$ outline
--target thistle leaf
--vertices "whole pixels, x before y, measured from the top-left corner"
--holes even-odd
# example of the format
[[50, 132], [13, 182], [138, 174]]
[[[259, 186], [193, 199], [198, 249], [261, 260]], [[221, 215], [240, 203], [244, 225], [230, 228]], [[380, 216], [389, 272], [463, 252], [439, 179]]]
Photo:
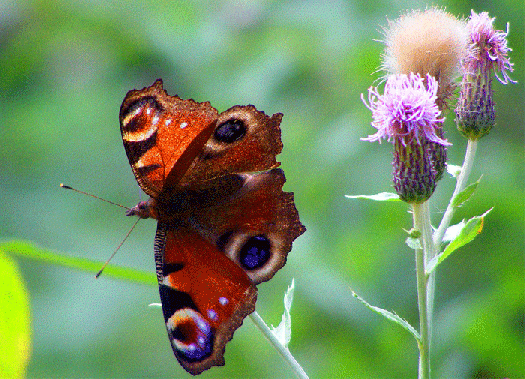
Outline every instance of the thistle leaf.
[[420, 335], [417, 330], [413, 327], [405, 320], [396, 314], [381, 308], [371, 305], [358, 295], [352, 291], [352, 295], [364, 304], [368, 308], [373, 311], [381, 315], [391, 321], [399, 325], [404, 329], [408, 331], [416, 340], [419, 344], [421, 339]]
[[479, 183], [480, 183], [481, 177], [477, 181], [469, 185], [462, 191], [455, 196], [453, 200], [452, 205], [454, 207], [458, 207], [460, 206], [468, 200], [475, 191], [476, 190]]
[[458, 228], [461, 224], [462, 226], [458, 233], [456, 229], [453, 234], [456, 234], [455, 238], [447, 245], [443, 252], [439, 254], [431, 260], [427, 266], [426, 273], [427, 275], [433, 272], [439, 264], [440, 264], [454, 251], [472, 241], [482, 231], [485, 217], [493, 208], [491, 208], [480, 216], [473, 217], [466, 222], [462, 221], [462, 222], [449, 228]]
[[443, 239], [444, 242], [450, 242], [457, 238], [466, 224], [465, 220], [463, 220], [459, 223], [448, 227], [444, 234]]
[[272, 334], [276, 337], [283, 346], [287, 347], [291, 339], [291, 318], [290, 311], [292, 304], [293, 300], [294, 288], [294, 282], [293, 278], [291, 284], [288, 288], [284, 296], [284, 312], [280, 324], [276, 327], [271, 326], [271, 330]]
[[405, 240], [405, 242], [408, 247], [414, 250], [423, 248], [419, 237], [417, 238], [410, 236]]

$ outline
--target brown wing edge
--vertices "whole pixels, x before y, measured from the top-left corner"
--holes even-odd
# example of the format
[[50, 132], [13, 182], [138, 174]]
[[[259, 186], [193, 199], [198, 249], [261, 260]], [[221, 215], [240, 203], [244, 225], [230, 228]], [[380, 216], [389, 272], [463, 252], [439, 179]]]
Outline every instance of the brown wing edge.
[[[252, 105], [236, 105], [218, 115], [216, 129], [206, 143], [200, 155], [195, 159], [187, 173], [181, 180], [181, 184], [186, 186], [205, 181], [221, 176], [233, 173], [264, 171], [279, 166], [276, 156], [282, 152], [282, 146], [280, 124], [283, 116], [280, 112], [268, 117], [263, 111], [259, 111]], [[248, 130], [242, 138], [227, 142], [218, 140], [215, 132], [224, 124], [233, 120], [237, 120], [242, 122]]]

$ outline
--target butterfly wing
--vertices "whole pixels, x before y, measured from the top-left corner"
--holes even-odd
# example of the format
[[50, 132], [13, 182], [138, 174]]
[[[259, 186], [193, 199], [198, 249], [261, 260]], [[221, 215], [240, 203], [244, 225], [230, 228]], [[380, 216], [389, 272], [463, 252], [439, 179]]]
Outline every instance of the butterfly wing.
[[195, 188], [180, 196], [184, 199], [177, 208], [185, 217], [167, 222], [159, 221], [155, 242], [155, 256], [162, 306], [169, 338], [175, 355], [184, 368], [192, 374], [197, 374], [215, 365], [223, 365], [225, 345], [246, 316], [254, 311], [257, 291], [255, 284], [268, 280], [284, 265], [293, 241], [306, 230], [300, 222], [293, 200], [293, 194], [281, 191], [285, 180], [284, 173], [278, 168], [266, 172], [251, 174], [233, 174], [220, 177], [206, 182], [211, 187]]
[[266, 172], [251, 174], [238, 174], [235, 183], [241, 182], [240, 189], [221, 201], [215, 201], [192, 215], [190, 221], [196, 230], [245, 271], [253, 283], [257, 284], [270, 279], [285, 264], [287, 255], [292, 247], [292, 242], [305, 231], [305, 227], [301, 224], [292, 193], [282, 191], [282, 187], [285, 182], [285, 177], [282, 169], [273, 169]]
[[232, 337], [235, 330], [241, 325], [244, 318], [254, 311], [257, 293], [255, 286], [251, 283], [245, 273], [214, 246], [190, 229], [182, 227], [175, 227], [159, 221], [155, 241], [155, 256], [160, 295], [169, 339], [176, 357], [183, 367], [194, 376], [215, 365], [224, 365], [224, 353], [225, 345]]
[[123, 142], [130, 165], [141, 188], [149, 195], [155, 198], [174, 187], [185, 185], [191, 185], [230, 173], [260, 171], [279, 166], [275, 156], [282, 151], [281, 133], [279, 127], [282, 117], [280, 113], [268, 116], [251, 105], [245, 106], [235, 106], [220, 114], [207, 102], [200, 103], [168, 95], [162, 86], [162, 80], [158, 79], [152, 86], [128, 92], [121, 106], [120, 113], [120, 123]]
[[[120, 113], [120, 128], [126, 153], [134, 174], [141, 188], [150, 196], [157, 197], [165, 186], [179, 182], [197, 156], [201, 153], [203, 146], [213, 133], [218, 114], [217, 110], [211, 106], [209, 102], [199, 103], [192, 100], [184, 100], [176, 96], [169, 96], [162, 87], [162, 80], [158, 79], [152, 86], [128, 92], [121, 106]], [[171, 178], [168, 182], [168, 176], [171, 172]]]
[[181, 185], [190, 185], [231, 173], [251, 172], [267, 170], [279, 166], [276, 157], [282, 150], [280, 123], [283, 115], [279, 113], [270, 117], [263, 112], [259, 111], [252, 105], [246, 106], [235, 106], [219, 114], [214, 130], [200, 153], [196, 158], [187, 172], [182, 178]]

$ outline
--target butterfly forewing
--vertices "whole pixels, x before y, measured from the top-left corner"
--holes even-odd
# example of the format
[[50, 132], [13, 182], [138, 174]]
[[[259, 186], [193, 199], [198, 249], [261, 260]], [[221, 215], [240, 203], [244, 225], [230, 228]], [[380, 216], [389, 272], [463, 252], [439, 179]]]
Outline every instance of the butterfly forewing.
[[231, 173], [263, 171], [279, 166], [276, 157], [282, 150], [281, 133], [279, 126], [282, 118], [280, 113], [268, 116], [263, 112], [259, 111], [252, 105], [246, 106], [235, 106], [221, 113], [218, 117], [214, 131], [191, 167], [182, 180], [183, 184], [199, 183], [208, 179]]
[[157, 80], [152, 86], [128, 92], [121, 107], [120, 114], [121, 131], [124, 145], [128, 159], [137, 180], [142, 189], [149, 195], [155, 197], [160, 194], [170, 172], [184, 174], [197, 155], [202, 151], [202, 147], [209, 138], [214, 129], [217, 116], [217, 111], [208, 102], [200, 103], [190, 100], [183, 100], [176, 96], [169, 96], [162, 88], [162, 80]]

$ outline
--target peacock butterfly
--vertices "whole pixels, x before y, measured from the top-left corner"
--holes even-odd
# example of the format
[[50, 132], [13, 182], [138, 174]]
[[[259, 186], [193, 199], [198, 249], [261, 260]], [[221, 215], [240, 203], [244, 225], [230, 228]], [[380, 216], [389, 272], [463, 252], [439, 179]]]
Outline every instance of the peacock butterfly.
[[256, 285], [271, 278], [285, 263], [293, 241], [306, 230], [299, 220], [292, 193], [281, 191], [286, 178], [276, 159], [282, 148], [280, 125], [282, 114], [268, 116], [251, 105], [233, 107], [219, 114], [208, 102], [201, 103], [168, 95], [159, 79], [152, 86], [127, 92], [120, 109], [120, 126], [125, 150], [138, 184], [151, 197], [129, 210], [126, 215], [158, 219], [154, 251], [161, 303], [169, 339], [176, 358], [189, 373], [197, 375], [215, 365], [223, 365], [225, 345], [246, 316], [254, 311], [257, 294]]

